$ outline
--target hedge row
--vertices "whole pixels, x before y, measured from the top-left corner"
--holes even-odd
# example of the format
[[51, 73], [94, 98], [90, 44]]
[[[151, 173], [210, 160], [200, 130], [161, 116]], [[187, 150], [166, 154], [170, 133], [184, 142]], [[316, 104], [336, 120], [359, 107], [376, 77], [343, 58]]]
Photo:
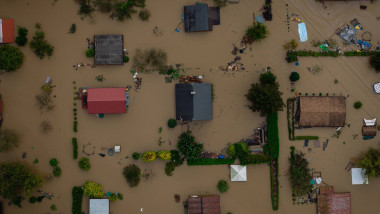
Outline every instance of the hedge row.
[[270, 155], [272, 159], [275, 159], [279, 157], [279, 140], [278, 121], [278, 114], [276, 113], [272, 113], [274, 114], [269, 114], [267, 118], [267, 122], [268, 138], [269, 147], [270, 151]]
[[[332, 57], [336, 57], [340, 56], [340, 55], [338, 51], [332, 51], [324, 52], [314, 51], [308, 50], [310, 51], [287, 51], [287, 53], [286, 60], [290, 63], [298, 60], [298, 56], [311, 56], [316, 57], [325, 56]], [[346, 51], [348, 52], [344, 52], [344, 56], [348, 56], [346, 57], [353, 56], [370, 56], [374, 55], [380, 51]]]
[[318, 140], [319, 138], [319, 136], [295, 136], [295, 140]]
[[198, 165], [224, 165], [224, 164], [228, 165], [233, 164], [235, 160], [233, 159], [221, 159], [203, 158], [199, 158], [201, 159], [187, 160], [187, 165], [191, 166]]
[[73, 152], [73, 159], [77, 159], [78, 155], [78, 147], [77, 138], [72, 138]]
[[240, 161], [241, 166], [242, 165], [257, 164], [267, 163], [269, 161], [269, 157], [267, 155], [259, 154], [250, 154], [248, 150], [243, 147], [242, 144], [238, 143], [236, 144], [234, 144], [236, 156]]
[[376, 53], [380, 52], [378, 51], [369, 51], [363, 52], [365, 51], [361, 52], [354, 51], [350, 51], [348, 52], [344, 52], [344, 56], [369, 56], [376, 55]]
[[[275, 170], [276, 170], [276, 174], [275, 178], [277, 182], [277, 184], [275, 188], [273, 185], [273, 171], [272, 162], [270, 165], [270, 173], [271, 191], [272, 209], [274, 210], [278, 210], [279, 206], [279, 187], [278, 174], [278, 170], [279, 172], [278, 165]], [[274, 196], [274, 193], [276, 192], [276, 196]], [[274, 192], [273, 189], [277, 190]], [[278, 158], [277, 160], [277, 165], [278, 163]]]
[[73, 199], [72, 204], [72, 214], [81, 214], [82, 212], [82, 205], [83, 195], [83, 191], [82, 187], [78, 186], [74, 186], [72, 190], [72, 195]]

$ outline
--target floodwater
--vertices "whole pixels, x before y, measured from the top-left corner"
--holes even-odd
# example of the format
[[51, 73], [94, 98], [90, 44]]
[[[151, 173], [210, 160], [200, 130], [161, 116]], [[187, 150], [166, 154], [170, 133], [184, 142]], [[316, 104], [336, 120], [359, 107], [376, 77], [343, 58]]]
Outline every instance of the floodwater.
[[[25, 56], [24, 64], [17, 72], [2, 74], [0, 88], [4, 104], [4, 127], [14, 129], [22, 134], [22, 143], [15, 151], [1, 155], [0, 160], [21, 160], [23, 151], [27, 153], [25, 160], [30, 163], [37, 157], [40, 162], [34, 165], [43, 173], [51, 175], [52, 169], [48, 163], [51, 158], [57, 158], [62, 169], [62, 176], [48, 180], [41, 190], [52, 193], [56, 196], [51, 201], [46, 199], [40, 204], [23, 203], [23, 208], [5, 206], [5, 213], [29, 214], [58, 213], [66, 214], [71, 212], [71, 190], [74, 185], [80, 185], [89, 180], [101, 183], [106, 191], [124, 193], [124, 200], [111, 203], [110, 208], [112, 213], [140, 213], [143, 207], [143, 213], [184, 213], [182, 203], [175, 203], [174, 194], [179, 194], [183, 201], [189, 194], [204, 193], [217, 193], [216, 184], [219, 179], [228, 179], [229, 169], [225, 166], [182, 166], [176, 169], [173, 176], [169, 177], [164, 174], [164, 163], [158, 160], [149, 164], [127, 158], [134, 152], [143, 152], [149, 150], [174, 149], [177, 137], [188, 128], [179, 126], [170, 131], [166, 125], [167, 120], [175, 116], [174, 83], [165, 83], [164, 77], [157, 74], [139, 74], [143, 81], [140, 92], [132, 91], [130, 95], [130, 109], [126, 115], [106, 115], [102, 120], [78, 108], [78, 134], [72, 131], [73, 115], [73, 80], [77, 86], [98, 87], [121, 87], [133, 83], [130, 71], [131, 62], [121, 66], [99, 66], [95, 68], [86, 67], [75, 71], [72, 65], [82, 62], [93, 63], [84, 54], [87, 45], [86, 38], [92, 38], [94, 34], [124, 34], [124, 46], [132, 59], [136, 48], [161, 48], [167, 52], [169, 64], [183, 63], [188, 75], [204, 75], [204, 81], [215, 84], [215, 99], [213, 103], [214, 120], [205, 122], [194, 122], [190, 126], [197, 140], [203, 142], [207, 151], [220, 152], [226, 145], [249, 137], [264, 118], [246, 108], [248, 103], [244, 96], [252, 82], [256, 82], [263, 67], [271, 66], [279, 81], [284, 100], [295, 95], [290, 90], [289, 76], [291, 71], [298, 71], [302, 77], [296, 84], [296, 92], [313, 94], [326, 93], [347, 96], [347, 122], [351, 127], [344, 127], [339, 139], [331, 137], [335, 129], [327, 128], [318, 128], [296, 131], [296, 135], [319, 135], [322, 141], [330, 139], [326, 152], [312, 147], [312, 152], [308, 152], [302, 141], [290, 142], [287, 135], [286, 111], [279, 113], [280, 143], [280, 203], [278, 211], [271, 211], [269, 166], [248, 166], [248, 183], [230, 183], [230, 190], [221, 196], [222, 213], [231, 212], [235, 214], [258, 213], [316, 213], [316, 205], [292, 205], [290, 184], [286, 172], [288, 168], [289, 147], [294, 146], [305, 153], [313, 168], [322, 172], [323, 180], [340, 192], [351, 192], [352, 214], [380, 213], [380, 179], [371, 179], [369, 185], [352, 186], [350, 175], [344, 169], [349, 159], [358, 155], [371, 147], [379, 148], [379, 138], [367, 141], [361, 140], [362, 118], [380, 118], [380, 97], [372, 92], [372, 84], [380, 80], [379, 74], [368, 66], [368, 57], [301, 58], [299, 67], [285, 62], [284, 42], [298, 38], [297, 22], [289, 22], [289, 32], [286, 20], [286, 13], [299, 15], [308, 28], [309, 41], [300, 45], [299, 49], [312, 48], [309, 40], [327, 40], [339, 26], [355, 18], [361, 23], [365, 31], [371, 32], [373, 45], [377, 43], [380, 37], [379, 23], [376, 19], [380, 5], [366, 2], [328, 2], [325, 10], [317, 1], [275, 0], [273, 6], [273, 21], [266, 23], [271, 33], [266, 39], [250, 46], [241, 57], [246, 71], [226, 72], [217, 69], [235, 58], [230, 52], [234, 43], [238, 45], [246, 27], [252, 23], [253, 13], [258, 14], [264, 1], [241, 0], [239, 4], [231, 4], [221, 10], [221, 25], [215, 26], [212, 32], [193, 33], [173, 32], [180, 21], [184, 5], [193, 4], [190, 0], [177, 1], [167, 0], [157, 1], [147, 0], [146, 5], [152, 16], [148, 22], [142, 22], [136, 17], [123, 23], [109, 19], [107, 15], [95, 12], [93, 18], [82, 19], [77, 15], [78, 5], [71, 0], [0, 0], [0, 13], [2, 18], [15, 18], [16, 25], [28, 27], [31, 40], [35, 22], [41, 23], [47, 39], [55, 48], [53, 56], [42, 60], [36, 57], [28, 47], [21, 48]], [[53, 90], [55, 108], [49, 112], [41, 113], [35, 104], [35, 96], [48, 75], [57, 87]], [[72, 159], [71, 137], [78, 137], [80, 157], [86, 156], [81, 153], [82, 146], [90, 142], [95, 148], [95, 155], [90, 156], [92, 167], [88, 172], [80, 171], [77, 161]], [[130, 188], [122, 175], [122, 169], [131, 162], [153, 173], [148, 179], [143, 179], [138, 187]], [[121, 144], [121, 153], [103, 158], [96, 154], [104, 152], [101, 147], [110, 147]], [[40, 132], [39, 123], [44, 120], [52, 122], [53, 130], [45, 135]], [[314, 76], [306, 69], [315, 65], [322, 66], [323, 72]], [[76, 34], [67, 34], [72, 23], [77, 23]], [[353, 109], [353, 103], [360, 100], [364, 106], [359, 110]], [[102, 73], [106, 80], [100, 84], [94, 77]], [[152, 31], [156, 25], [161, 33], [157, 37]], [[83, 201], [83, 210], [88, 212], [88, 200]], [[359, 10], [359, 4], [367, 4], [368, 10]], [[49, 209], [51, 204], [56, 204], [58, 210], [53, 212]], [[355, 49], [355, 46], [347, 46], [344, 50]], [[159, 147], [158, 142], [160, 137], [164, 143]], [[202, 0], [211, 6], [213, 1]], [[356, 134], [360, 135], [357, 140], [352, 137]], [[163, 127], [162, 133], [158, 132], [159, 127]]]

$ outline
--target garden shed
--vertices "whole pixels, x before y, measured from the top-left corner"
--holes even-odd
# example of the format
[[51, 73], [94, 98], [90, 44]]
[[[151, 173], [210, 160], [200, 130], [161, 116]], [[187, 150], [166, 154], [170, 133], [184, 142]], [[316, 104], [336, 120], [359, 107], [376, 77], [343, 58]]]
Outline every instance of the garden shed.
[[240, 165], [231, 165], [230, 170], [230, 175], [231, 181], [247, 181], [247, 173], [246, 166]]
[[334, 188], [330, 186], [323, 186], [319, 188], [319, 193], [317, 197], [318, 204], [317, 205], [317, 214], [351, 214], [351, 208], [350, 199], [351, 201], [350, 193], [334, 193]]
[[14, 19], [0, 19], [0, 43], [13, 43], [15, 40], [15, 26]]
[[176, 111], [176, 119], [184, 121], [201, 120], [212, 120], [213, 116], [212, 109], [212, 85], [209, 83], [186, 83], [182, 84], [176, 84], [175, 87]]
[[353, 185], [368, 184], [368, 177], [369, 176], [365, 175], [366, 170], [361, 168], [351, 168], [352, 179], [352, 183]]
[[213, 27], [213, 25], [219, 25], [220, 23], [220, 12], [219, 7], [210, 7], [206, 4], [199, 3], [195, 5], [184, 6], [184, 15], [183, 19], [185, 26], [185, 32], [191, 32], [208, 31], [212, 31]]
[[220, 196], [218, 195], [190, 195], [187, 200], [187, 209], [188, 209], [187, 213], [190, 214], [221, 214], [220, 201]]
[[127, 93], [126, 88], [89, 88], [87, 94], [87, 106], [89, 114], [105, 114], [122, 113], [126, 113], [126, 107]]
[[95, 54], [94, 63], [97, 65], [121, 65], [124, 63], [123, 60], [124, 55], [123, 50], [123, 35], [96, 35], [94, 36], [95, 46]]
[[301, 96], [299, 98], [297, 114], [299, 114], [299, 127], [343, 127], [345, 123], [346, 113], [346, 98], [343, 96], [318, 96], [320, 97], [312, 96]]
[[109, 199], [89, 199], [89, 214], [109, 214]]

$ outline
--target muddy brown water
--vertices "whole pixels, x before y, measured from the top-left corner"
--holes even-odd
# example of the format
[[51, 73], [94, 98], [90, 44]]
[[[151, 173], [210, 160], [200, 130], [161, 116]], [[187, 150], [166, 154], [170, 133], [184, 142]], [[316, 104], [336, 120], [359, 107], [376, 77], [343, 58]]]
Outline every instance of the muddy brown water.
[[[40, 189], [55, 194], [54, 200], [45, 200], [39, 204], [23, 203], [23, 208], [5, 206], [5, 213], [30, 214], [71, 212], [71, 190], [74, 185], [81, 185], [88, 179], [102, 184], [105, 191], [124, 193], [124, 199], [110, 204], [111, 213], [139, 213], [142, 207], [144, 213], [185, 213], [182, 204], [174, 202], [174, 194], [179, 194], [182, 201], [191, 193], [217, 193], [216, 184], [219, 179], [229, 179], [229, 169], [225, 166], [182, 166], [176, 169], [173, 176], [169, 177], [164, 174], [164, 163], [158, 160], [149, 164], [127, 158], [134, 152], [143, 152], [149, 150], [174, 149], [177, 136], [187, 128], [179, 126], [170, 131], [166, 125], [167, 119], [175, 116], [174, 83], [166, 84], [163, 76], [156, 74], [142, 74], [143, 82], [140, 92], [131, 91], [129, 112], [122, 115], [106, 115], [102, 120], [78, 108], [78, 133], [74, 134], [72, 130], [73, 116], [73, 80], [78, 86], [97, 87], [121, 87], [132, 83], [131, 62], [121, 66], [99, 66], [95, 68], [86, 67], [75, 71], [71, 65], [82, 62], [93, 63], [84, 54], [87, 45], [86, 40], [96, 34], [123, 34], [126, 48], [132, 57], [136, 48], [161, 48], [167, 52], [169, 64], [184, 63], [188, 75], [204, 75], [204, 81], [215, 84], [215, 99], [213, 103], [213, 120], [206, 122], [193, 122], [190, 127], [199, 142], [204, 143], [206, 150], [220, 152], [227, 144], [249, 137], [263, 119], [247, 108], [248, 103], [244, 96], [253, 81], [257, 81], [262, 68], [271, 66], [279, 81], [284, 100], [294, 95], [290, 90], [289, 75], [291, 71], [298, 71], [302, 77], [296, 84], [296, 91], [303, 93], [327, 93], [347, 96], [347, 121], [351, 126], [345, 127], [339, 139], [332, 138], [335, 129], [319, 128], [296, 130], [296, 135], [319, 135], [322, 141], [330, 139], [327, 150], [313, 149], [309, 154], [302, 141], [290, 142], [287, 135], [286, 111], [279, 113], [280, 142], [279, 176], [280, 188], [279, 211], [271, 211], [269, 166], [248, 166], [248, 181], [243, 183], [230, 183], [230, 190], [221, 197], [222, 213], [231, 212], [235, 214], [260, 213], [316, 213], [316, 205], [292, 205], [290, 184], [286, 172], [288, 167], [289, 147], [293, 145], [299, 150], [305, 152], [313, 168], [322, 172], [323, 180], [334, 187], [339, 192], [351, 192], [352, 214], [370, 213], [380, 213], [380, 179], [371, 179], [369, 185], [352, 186], [350, 174], [344, 171], [347, 161], [371, 147], [379, 148], [378, 137], [368, 141], [360, 140], [362, 118], [379, 118], [380, 97], [372, 92], [372, 84], [379, 81], [380, 77], [368, 65], [368, 57], [301, 58], [299, 66], [286, 63], [283, 43], [291, 39], [298, 39], [297, 23], [291, 21], [289, 33], [286, 21], [286, 12], [298, 14], [307, 26], [309, 41], [300, 45], [299, 49], [312, 48], [310, 40], [324, 40], [330, 37], [340, 25], [357, 17], [365, 30], [372, 32], [372, 43], [377, 43], [380, 35], [379, 21], [375, 21], [380, 7], [379, 2], [372, 5], [366, 2], [328, 2], [326, 10], [316, 1], [284, 0], [275, 1], [273, 5], [274, 20], [266, 23], [271, 33], [266, 39], [250, 46], [241, 57], [246, 71], [226, 72], [218, 70], [218, 66], [224, 66], [235, 57], [230, 52], [234, 43], [238, 44], [247, 26], [251, 24], [253, 11], [257, 14], [264, 1], [241, 0], [239, 4], [231, 4], [221, 10], [221, 25], [215, 26], [212, 32], [195, 33], [173, 32], [180, 21], [184, 5], [191, 4], [195, 1], [147, 0], [146, 4], [152, 15], [148, 22], [139, 21], [137, 16], [123, 23], [113, 21], [106, 15], [95, 12], [93, 18], [81, 20], [77, 13], [78, 6], [71, 0], [46, 1], [40, 0], [0, 0], [0, 17], [15, 19], [17, 25], [28, 27], [30, 40], [34, 31], [34, 23], [40, 22], [48, 40], [55, 48], [54, 55], [49, 59], [39, 60], [28, 47], [21, 48], [25, 55], [24, 65], [16, 72], [1, 75], [0, 89], [4, 103], [4, 127], [15, 129], [22, 134], [22, 143], [15, 151], [1, 155], [0, 160], [20, 160], [23, 152], [28, 152], [25, 161], [31, 163], [36, 157], [40, 162], [35, 165], [42, 173], [52, 173], [52, 169], [48, 164], [50, 158], [57, 157], [63, 172], [61, 178], [53, 178]], [[87, 172], [81, 171], [72, 157], [71, 137], [78, 137], [80, 151], [82, 146], [90, 142], [95, 146], [95, 153], [103, 153], [102, 148], [121, 144], [121, 152], [112, 157], [89, 156], [93, 168]], [[53, 90], [55, 109], [49, 112], [41, 113], [35, 104], [35, 97], [46, 76], [50, 76], [57, 87]], [[143, 180], [137, 188], [130, 188], [122, 175], [122, 168], [132, 162], [153, 173], [148, 180]], [[53, 129], [47, 136], [40, 133], [39, 124], [43, 119], [51, 122]], [[306, 70], [313, 65], [320, 65], [324, 70], [315, 76]], [[71, 23], [77, 23], [76, 34], [68, 34]], [[99, 84], [94, 77], [102, 73], [107, 80]], [[353, 103], [360, 100], [364, 106], [359, 110], [353, 109]], [[152, 31], [156, 25], [161, 32], [160, 36], [155, 36]], [[84, 199], [83, 210], [88, 212], [88, 200]], [[363, 11], [358, 8], [360, 4], [368, 5], [368, 9]], [[53, 212], [49, 208], [51, 204], [56, 204], [58, 210]], [[160, 137], [166, 142], [159, 146], [157, 141]], [[347, 46], [344, 50], [354, 49], [356, 46]], [[355, 134], [359, 134], [359, 139], [352, 139]], [[163, 127], [162, 134], [158, 133], [159, 127]], [[212, 0], [202, 1], [212, 5]], [[334, 84], [336, 78], [340, 83]], [[80, 152], [79, 158], [85, 156]]]

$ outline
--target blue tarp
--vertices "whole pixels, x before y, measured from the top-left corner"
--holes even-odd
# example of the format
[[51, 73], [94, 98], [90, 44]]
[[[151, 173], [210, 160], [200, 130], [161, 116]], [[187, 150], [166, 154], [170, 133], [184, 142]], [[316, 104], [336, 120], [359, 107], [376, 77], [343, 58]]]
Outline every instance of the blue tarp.
[[298, 26], [298, 30], [300, 38], [301, 43], [302, 42], [306, 42], [308, 39], [306, 27], [305, 23], [299, 23]]
[[265, 21], [265, 20], [261, 14], [259, 15], [258, 15], [255, 17], [256, 21], [256, 22], [260, 23], [264, 23]]

